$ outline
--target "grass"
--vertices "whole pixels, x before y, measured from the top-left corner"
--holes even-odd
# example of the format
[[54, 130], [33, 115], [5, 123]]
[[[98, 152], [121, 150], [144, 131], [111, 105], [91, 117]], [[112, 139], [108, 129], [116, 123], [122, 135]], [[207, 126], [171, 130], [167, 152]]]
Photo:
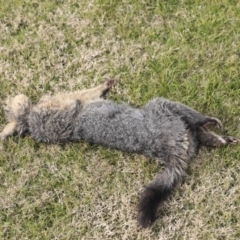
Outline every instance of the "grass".
[[[44, 94], [78, 89], [95, 85], [110, 77], [119, 79], [118, 84], [109, 97], [117, 101], [125, 101], [139, 107], [156, 96], [161, 96], [184, 103], [206, 114], [220, 118], [225, 126], [224, 133], [239, 137], [240, 95], [240, 31], [240, 4], [238, 0], [201, 1], [181, 0], [144, 1], [130, 0], [119, 1], [115, 0], [72, 0], [66, 1], [58, 0], [48, 1], [12, 0], [6, 1], [0, 0], [0, 105], [2, 106], [6, 97], [15, 95], [21, 92], [36, 100]], [[239, 146], [212, 150], [202, 149], [194, 161], [182, 186], [166, 204], [159, 210], [159, 217], [154, 226], [146, 230], [139, 229], [136, 225], [136, 205], [143, 186], [147, 184], [161, 168], [154, 160], [90, 145], [84, 142], [59, 146], [36, 143], [29, 138], [20, 139], [12, 137], [0, 143], [0, 239], [7, 239], [145, 239], [167, 240], [172, 239], [203, 239], [232, 240], [240, 238], [240, 194], [239, 187], [240, 181]], [[1, 128], [5, 123], [4, 114], [1, 107], [0, 116]]]

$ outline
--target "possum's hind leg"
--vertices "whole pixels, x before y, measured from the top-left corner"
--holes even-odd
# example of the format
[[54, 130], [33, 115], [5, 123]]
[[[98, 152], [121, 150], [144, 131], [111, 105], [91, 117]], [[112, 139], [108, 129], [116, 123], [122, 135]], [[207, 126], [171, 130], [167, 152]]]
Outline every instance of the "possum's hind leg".
[[216, 128], [221, 129], [223, 128], [223, 126], [220, 120], [216, 118], [212, 117], [210, 117], [206, 116], [205, 120], [199, 124], [206, 130], [210, 130], [208, 129], [212, 126], [218, 127]]
[[156, 111], [160, 111], [159, 110], [163, 112], [170, 111], [173, 115], [181, 117], [182, 120], [189, 126], [194, 129], [194, 128], [199, 127], [203, 127], [207, 129], [211, 126], [215, 126], [220, 129], [222, 128], [222, 124], [220, 120], [216, 118], [206, 116], [195, 110], [194, 109], [187, 106], [178, 102], [174, 102], [167, 99], [161, 98], [156, 98], [146, 105], [145, 109], [146, 108]]
[[174, 102], [164, 98], [156, 98], [149, 102], [144, 108], [144, 110], [150, 112], [153, 116], [156, 115], [166, 114], [167, 115], [171, 114], [177, 117], [179, 117], [189, 126], [195, 127], [199, 122], [204, 122], [206, 119], [206, 117], [200, 113], [193, 109], [185, 105], [178, 102]]
[[240, 141], [236, 138], [231, 136], [222, 136], [215, 133], [211, 131], [207, 131], [205, 128], [201, 128], [199, 129], [198, 138], [199, 140], [201, 145], [209, 147], [218, 147], [232, 144], [236, 144]]

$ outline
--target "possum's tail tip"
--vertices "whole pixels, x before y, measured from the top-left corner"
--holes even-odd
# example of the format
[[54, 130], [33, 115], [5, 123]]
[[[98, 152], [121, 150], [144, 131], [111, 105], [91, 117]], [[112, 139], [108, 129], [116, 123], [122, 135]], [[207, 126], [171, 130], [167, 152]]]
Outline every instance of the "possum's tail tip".
[[181, 182], [183, 177], [185, 173], [185, 168], [187, 167], [187, 163], [182, 165], [182, 167], [179, 163], [177, 167], [166, 168], [161, 174], [157, 175], [155, 179], [145, 188], [140, 199], [138, 206], [138, 224], [143, 228], [150, 227], [156, 219], [157, 210], [160, 204], [161, 204], [168, 199], [176, 188]]
[[159, 201], [158, 191], [155, 189], [151, 187], [146, 187], [142, 196], [140, 202], [138, 206], [138, 218], [137, 218], [139, 226], [143, 228], [146, 228], [152, 225], [152, 224], [156, 219], [156, 212], [158, 207]]

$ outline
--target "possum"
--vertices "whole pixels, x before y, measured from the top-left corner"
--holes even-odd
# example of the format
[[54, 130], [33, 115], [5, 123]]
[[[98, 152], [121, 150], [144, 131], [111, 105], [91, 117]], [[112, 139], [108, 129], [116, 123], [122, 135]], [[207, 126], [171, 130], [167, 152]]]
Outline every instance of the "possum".
[[[238, 139], [230, 136], [221, 136], [210, 130], [212, 126], [221, 129], [222, 125], [221, 121], [213, 117], [206, 116], [183, 104], [163, 98], [156, 98], [152, 100], [143, 107], [137, 108], [124, 103], [117, 103], [113, 101], [100, 98], [101, 94], [98, 92], [98, 97], [87, 101], [80, 98], [71, 98], [70, 96], [64, 104], [54, 101], [50, 104], [46, 103], [33, 106], [25, 99], [26, 109], [20, 104], [22, 116], [21, 115], [22, 122], [26, 122], [25, 127], [19, 127], [28, 130], [31, 137], [39, 142], [51, 143], [74, 142], [83, 140], [91, 143], [126, 152], [140, 154], [151, 158], [155, 158], [162, 162], [164, 166], [164, 170], [155, 177], [144, 189], [138, 205], [138, 222], [140, 226], [144, 228], [150, 226], [155, 220], [158, 207], [166, 200], [181, 183], [191, 160], [200, 146], [217, 147], [238, 143]], [[14, 117], [8, 117], [13, 123]]]

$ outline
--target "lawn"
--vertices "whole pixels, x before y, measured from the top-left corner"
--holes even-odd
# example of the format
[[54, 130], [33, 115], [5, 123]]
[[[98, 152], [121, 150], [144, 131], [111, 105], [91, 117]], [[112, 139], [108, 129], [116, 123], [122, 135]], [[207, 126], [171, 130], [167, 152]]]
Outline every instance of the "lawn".
[[[102, 82], [107, 78], [115, 78], [119, 81], [108, 97], [119, 102], [124, 101], [136, 106], [142, 106], [154, 97], [161, 96], [184, 103], [207, 115], [221, 119], [225, 127], [222, 133], [240, 137], [240, 2], [236, 0], [181, 0], [150, 0], [77, 0], [0, 0], [0, 124], [1, 130], [6, 122], [2, 106], [6, 98], [21, 93], [28, 95], [33, 101], [37, 101], [42, 95], [62, 91], [70, 91], [93, 86]], [[203, 147], [195, 158], [181, 187], [159, 210], [157, 220], [151, 228], [143, 230], [138, 227], [136, 221], [136, 207], [141, 191], [163, 167], [154, 159], [148, 159], [142, 156], [120, 152], [82, 142], [63, 145], [48, 145], [34, 142], [30, 137], [23, 138], [11, 137], [0, 143], [0, 239], [40, 239], [89, 240], [93, 239], [146, 240], [168, 240], [172, 239], [201, 240], [211, 239], [228, 240], [240, 239], [240, 145], [210, 150]]]

